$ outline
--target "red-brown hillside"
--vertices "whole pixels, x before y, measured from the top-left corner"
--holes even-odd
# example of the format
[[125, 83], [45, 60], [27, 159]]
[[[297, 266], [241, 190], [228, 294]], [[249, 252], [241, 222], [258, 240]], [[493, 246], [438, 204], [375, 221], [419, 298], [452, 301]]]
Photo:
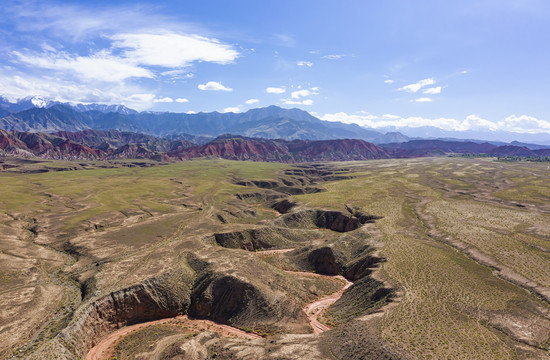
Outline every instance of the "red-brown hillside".
[[362, 140], [351, 140], [347, 139], [339, 140], [311, 141], [296, 140], [292, 141], [263, 139], [223, 136], [210, 143], [203, 146], [195, 146], [176, 153], [169, 153], [170, 156], [185, 159], [200, 157], [216, 157], [234, 160], [245, 160], [292, 163], [297, 162], [320, 161], [338, 161], [357, 160], [380, 159], [390, 157], [383, 149]]

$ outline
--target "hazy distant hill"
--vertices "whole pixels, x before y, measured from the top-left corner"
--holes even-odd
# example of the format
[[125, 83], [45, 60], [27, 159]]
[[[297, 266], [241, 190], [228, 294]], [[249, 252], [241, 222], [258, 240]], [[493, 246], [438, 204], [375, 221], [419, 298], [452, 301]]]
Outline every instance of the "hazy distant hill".
[[397, 129], [393, 127], [378, 129], [380, 131], [397, 131], [411, 138], [434, 139], [470, 139], [468, 140], [479, 139], [489, 142], [499, 142], [508, 143], [516, 141], [523, 143], [533, 144], [550, 145], [550, 133], [520, 133], [504, 131], [474, 130], [459, 131], [451, 130], [446, 130], [436, 127], [424, 126], [422, 127], [402, 127]]
[[[5, 111], [8, 113], [13, 113], [36, 108], [49, 108], [58, 105], [63, 105], [78, 111], [91, 111], [93, 110], [105, 113], [114, 112], [125, 114], [135, 114], [139, 112], [122, 105], [92, 104], [75, 104], [63, 103], [51, 100], [38, 96], [30, 96], [13, 102], [1, 96], [0, 97], [0, 110]], [[3, 112], [0, 112], [0, 116], [3, 116]]]
[[[175, 135], [185, 133], [198, 136], [215, 137], [225, 133], [230, 133], [253, 137], [271, 138], [322, 140], [350, 138], [385, 142], [384, 134], [362, 128], [357, 125], [323, 121], [302, 110], [296, 109], [285, 109], [275, 106], [250, 110], [244, 113], [220, 113], [216, 112], [192, 114], [172, 113], [133, 112], [119, 107], [113, 108], [117, 112], [104, 112], [109, 108], [98, 106], [78, 107], [56, 104], [49, 107], [33, 108], [10, 114], [0, 119], [0, 128], [8, 130], [49, 132], [66, 131], [79, 131], [87, 129], [106, 130], [113, 129], [126, 132], [138, 132], [158, 136]], [[389, 137], [395, 139], [396, 133]], [[94, 110], [81, 111], [89, 108]]]
[[425, 140], [413, 140], [406, 142], [380, 145], [394, 157], [412, 157], [433, 156], [444, 155], [450, 153], [475, 154], [487, 154], [497, 148], [497, 146], [487, 143], [481, 143], [457, 141]]

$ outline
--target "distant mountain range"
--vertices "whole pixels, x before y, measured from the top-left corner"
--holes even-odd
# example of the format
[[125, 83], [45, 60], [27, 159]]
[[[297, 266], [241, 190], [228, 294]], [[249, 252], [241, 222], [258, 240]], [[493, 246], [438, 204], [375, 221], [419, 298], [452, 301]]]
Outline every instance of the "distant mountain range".
[[[323, 121], [300, 109], [286, 109], [275, 106], [253, 109], [243, 113], [222, 113], [216, 112], [192, 114], [161, 112], [138, 112], [121, 105], [87, 104], [71, 104], [58, 102], [39, 97], [28, 97], [15, 102], [0, 97], [0, 128], [9, 131], [54, 133], [59, 132], [79, 132], [92, 129], [105, 131], [116, 130], [120, 132], [137, 133], [174, 140], [186, 140], [202, 146], [223, 134], [229, 133], [251, 138], [298, 140], [318, 140], [357, 139], [376, 144], [388, 144], [388, 148], [399, 149], [395, 144], [408, 142], [410, 140], [440, 140], [445, 142], [468, 143], [489, 143], [496, 147], [506, 145], [525, 147], [529, 150], [536, 150], [550, 146], [550, 134], [523, 134], [500, 132], [447, 131], [433, 127], [403, 128], [407, 135], [397, 131], [380, 132], [353, 124]], [[409, 151], [411, 155], [425, 153], [428, 149], [403, 148], [399, 151]], [[445, 153], [448, 149], [439, 148], [439, 150], [430, 149], [434, 153]], [[532, 140], [538, 144], [528, 142], [524, 139]], [[479, 140], [477, 136], [488, 140]], [[499, 141], [506, 138], [510, 141]]]
[[0, 96], [0, 113], [13, 113], [35, 108], [49, 108], [56, 105], [62, 105], [73, 108], [79, 111], [91, 111], [93, 110], [105, 113], [114, 112], [124, 114], [137, 114], [138, 112], [123, 105], [89, 104], [76, 104], [64, 103], [37, 96], [30, 96], [13, 102], [4, 97]]
[[26, 98], [17, 103], [11, 103], [0, 97], [0, 129], [34, 132], [81, 131], [86, 129], [107, 130], [116, 130], [130, 132], [137, 132], [157, 136], [176, 136], [182, 133], [213, 138], [225, 133], [237, 134], [248, 137], [257, 137], [273, 139], [283, 138], [289, 140], [299, 139], [320, 140], [355, 138], [377, 143], [400, 141], [406, 141], [408, 138], [398, 133], [390, 133], [386, 135], [376, 131], [365, 129], [357, 125], [323, 121], [300, 109], [285, 109], [275, 106], [250, 110], [244, 113], [221, 113], [215, 112], [194, 114], [145, 112], [139, 113], [123, 106], [91, 104], [87, 105], [71, 105], [34, 98]]
[[381, 146], [358, 139], [313, 140], [293, 140], [250, 138], [237, 135], [223, 135], [206, 144], [198, 145], [184, 139], [172, 140], [136, 133], [115, 131], [87, 130], [76, 132], [38, 133], [0, 130], [0, 154], [21, 157], [39, 157], [51, 159], [80, 160], [147, 159], [162, 161], [183, 160], [206, 157], [240, 160], [279, 162], [290, 163], [324, 161], [342, 161], [439, 156], [458, 153], [475, 155], [484, 154], [493, 156], [536, 157], [550, 156], [550, 149], [531, 150], [525, 147], [509, 145], [497, 146], [487, 143], [481, 144], [470, 142], [451, 142], [427, 140], [418, 140]]

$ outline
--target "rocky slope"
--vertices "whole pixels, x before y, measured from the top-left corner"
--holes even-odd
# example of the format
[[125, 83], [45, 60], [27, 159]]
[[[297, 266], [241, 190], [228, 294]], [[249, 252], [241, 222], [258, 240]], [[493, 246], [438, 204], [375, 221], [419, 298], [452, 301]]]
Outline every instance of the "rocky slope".
[[236, 160], [271, 161], [290, 163], [320, 161], [336, 161], [381, 159], [390, 157], [385, 151], [373, 144], [360, 140], [345, 139], [341, 140], [307, 141], [296, 140], [292, 141], [249, 138], [234, 136], [223, 136], [206, 145], [190, 148], [182, 151], [169, 153], [169, 156], [184, 159], [188, 159], [200, 157], [219, 157], [227, 159]]

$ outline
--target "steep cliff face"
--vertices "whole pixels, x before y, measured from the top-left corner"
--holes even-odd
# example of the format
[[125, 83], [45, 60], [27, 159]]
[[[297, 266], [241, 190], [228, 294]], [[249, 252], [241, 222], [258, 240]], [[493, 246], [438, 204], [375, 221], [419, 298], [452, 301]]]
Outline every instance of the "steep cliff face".
[[[181, 314], [188, 314], [194, 317], [211, 320], [245, 329], [263, 332], [284, 332], [305, 333], [310, 332], [307, 317], [301, 309], [300, 303], [303, 299], [294, 295], [297, 291], [303, 295], [308, 293], [307, 287], [297, 284], [289, 285], [288, 279], [252, 255], [247, 254], [242, 258], [237, 258], [233, 263], [223, 262], [222, 258], [203, 260], [189, 254], [186, 270], [182, 269], [175, 272], [147, 280], [140, 284], [113, 292], [94, 300], [83, 306], [75, 313], [69, 325], [50, 341], [46, 342], [29, 356], [30, 360], [50, 358], [72, 359], [81, 358], [93, 347], [108, 334], [121, 327], [145, 321], [171, 317]], [[266, 283], [270, 281], [275, 282], [277, 291]], [[222, 254], [223, 259], [227, 259], [228, 254]]]
[[368, 218], [362, 217], [357, 217], [338, 211], [310, 210], [305, 210], [288, 214], [276, 220], [276, 223], [291, 227], [314, 227], [328, 229], [338, 232], [347, 232], [355, 230], [365, 223], [369, 221]]
[[138, 322], [175, 316], [186, 313], [190, 303], [190, 298], [194, 275], [189, 272], [182, 270], [174, 273], [150, 279], [141, 284], [110, 293], [92, 302], [75, 313], [72, 322], [51, 341], [45, 344], [34, 352], [29, 358], [34, 359], [50, 358], [51, 353], [56, 354], [55, 358], [72, 359], [80, 358], [100, 340], [109, 333], [121, 327]]
[[275, 249], [294, 248], [318, 236], [310, 232], [297, 229], [293, 229], [274, 227], [271, 226], [224, 233], [217, 233], [213, 235], [216, 243], [224, 247], [229, 248], [242, 249], [250, 251], [261, 250]]

